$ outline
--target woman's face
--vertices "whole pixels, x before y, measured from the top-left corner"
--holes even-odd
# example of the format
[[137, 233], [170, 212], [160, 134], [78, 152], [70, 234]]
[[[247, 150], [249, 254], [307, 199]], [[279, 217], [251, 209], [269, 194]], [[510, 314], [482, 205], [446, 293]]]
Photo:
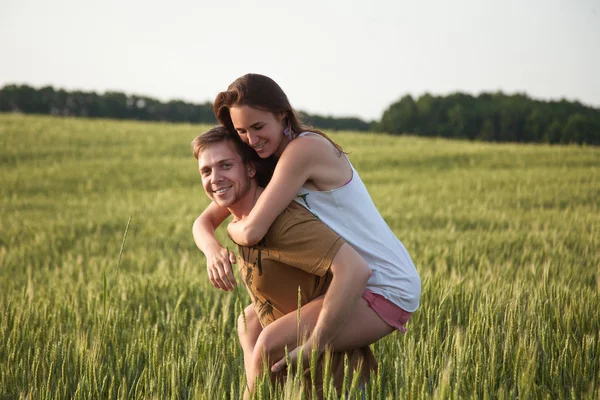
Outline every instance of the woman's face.
[[280, 156], [289, 142], [283, 133], [285, 120], [285, 113], [276, 114], [247, 106], [235, 106], [230, 108], [230, 116], [234, 127], [242, 141], [251, 146], [261, 158], [267, 158], [272, 155]]

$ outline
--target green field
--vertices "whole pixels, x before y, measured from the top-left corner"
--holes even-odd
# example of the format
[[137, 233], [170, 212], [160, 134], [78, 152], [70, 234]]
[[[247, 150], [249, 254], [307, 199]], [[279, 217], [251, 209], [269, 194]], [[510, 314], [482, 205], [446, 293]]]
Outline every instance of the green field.
[[[204, 258], [193, 242], [190, 225], [207, 204], [189, 142], [207, 128], [202, 126], [7, 115], [0, 115], [0, 399], [185, 399], [238, 399], [244, 384], [242, 356], [234, 327], [238, 312], [249, 300], [245, 292], [225, 293], [212, 288], [206, 274]], [[385, 219], [410, 252], [423, 280], [421, 308], [416, 312], [405, 335], [393, 334], [373, 346], [380, 370], [367, 387], [368, 399], [456, 398], [547, 398], [600, 399], [600, 149], [591, 147], [491, 144], [354, 133], [333, 133], [331, 137], [345, 147]], [[132, 216], [120, 265], [116, 270], [128, 217]], [[256, 397], [271, 398], [269, 385], [260, 385]], [[225, 231], [221, 229], [218, 236], [225, 242]]]

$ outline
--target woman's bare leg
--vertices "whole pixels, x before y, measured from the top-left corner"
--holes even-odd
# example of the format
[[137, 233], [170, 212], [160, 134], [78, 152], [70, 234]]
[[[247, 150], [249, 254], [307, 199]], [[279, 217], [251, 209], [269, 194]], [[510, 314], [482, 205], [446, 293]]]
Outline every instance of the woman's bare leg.
[[[263, 372], [263, 359], [270, 366], [285, 356], [285, 348], [292, 349], [298, 346], [298, 332], [303, 339], [310, 334], [316, 325], [322, 306], [324, 295], [301, 307], [300, 327], [298, 330], [297, 317], [297, 311], [292, 312], [278, 319], [262, 330], [255, 344], [251, 363], [247, 366], [246, 370], [250, 392], [254, 391], [254, 379]], [[334, 351], [342, 351], [369, 345], [384, 337], [395, 330], [378, 316], [364, 299], [360, 298], [351, 314], [353, 316], [348, 319], [330, 344]]]

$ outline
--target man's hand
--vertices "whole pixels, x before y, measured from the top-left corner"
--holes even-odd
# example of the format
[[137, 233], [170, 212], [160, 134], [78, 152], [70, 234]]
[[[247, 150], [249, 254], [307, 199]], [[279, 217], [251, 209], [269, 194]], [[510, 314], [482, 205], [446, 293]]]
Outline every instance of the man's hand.
[[237, 284], [232, 269], [232, 264], [236, 264], [236, 258], [235, 254], [226, 248], [221, 247], [205, 253], [206, 258], [208, 277], [212, 284], [217, 288], [226, 291], [232, 291]]

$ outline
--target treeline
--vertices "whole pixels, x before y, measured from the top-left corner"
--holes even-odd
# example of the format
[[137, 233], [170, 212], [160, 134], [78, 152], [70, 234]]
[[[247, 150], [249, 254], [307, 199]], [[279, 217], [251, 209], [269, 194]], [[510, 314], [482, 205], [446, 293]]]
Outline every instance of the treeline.
[[326, 130], [339, 130], [362, 131], [367, 131], [371, 130], [373, 123], [371, 122], [367, 122], [355, 117], [337, 117], [313, 115], [302, 112], [303, 121], [312, 126]]
[[[384, 112], [380, 121], [366, 122], [358, 118], [337, 118], [303, 113], [307, 123], [324, 130], [346, 130], [386, 132], [392, 134], [410, 133], [415, 135], [501, 142], [526, 142], [571, 143], [600, 145], [600, 110], [564, 100], [544, 102], [532, 99], [523, 94], [508, 95], [500, 93], [483, 93], [477, 96], [460, 93], [444, 96], [422, 95], [416, 100], [408, 95], [389, 106]], [[38, 89], [25, 85], [8, 85], [0, 89], [0, 112], [13, 112], [106, 118], [199, 123], [216, 123], [211, 103], [195, 104], [177, 100], [163, 102], [149, 97], [113, 92], [99, 94], [92, 92], [56, 90], [50, 86]]]
[[149, 121], [163, 121], [201, 123], [217, 123], [213, 111], [212, 104], [208, 102], [204, 104], [193, 104], [178, 100], [166, 102], [143, 96], [129, 95], [119, 92], [107, 92], [103, 94], [92, 92], [56, 90], [50, 86], [38, 89], [25, 85], [8, 85], [0, 89], [0, 111], [6, 111], [64, 116], [142, 120]]
[[532, 99], [522, 94], [508, 95], [501, 93], [483, 93], [476, 97], [461, 92], [445, 96], [434, 96], [427, 94], [420, 96], [416, 101], [409, 95], [405, 96], [385, 110], [381, 120], [373, 126], [375, 130], [396, 134], [407, 132], [422, 136], [436, 136], [498, 142], [534, 142], [557, 143], [600, 144], [600, 110], [585, 106], [580, 103], [563, 100], [545, 102]]
[[[50, 86], [38, 89], [25, 85], [8, 85], [0, 89], [0, 112], [20, 112], [28, 114], [48, 114], [60, 116], [67, 116], [162, 121], [200, 123], [207, 123], [212, 124], [217, 122], [213, 112], [212, 103], [195, 104], [177, 100], [163, 102], [149, 97], [136, 95], [129, 95], [119, 92], [108, 92], [101, 94], [93, 92], [56, 90]], [[366, 131], [370, 129], [370, 124], [357, 118], [338, 118], [302, 113], [305, 121], [310, 124], [326, 130], [351, 130]]]

